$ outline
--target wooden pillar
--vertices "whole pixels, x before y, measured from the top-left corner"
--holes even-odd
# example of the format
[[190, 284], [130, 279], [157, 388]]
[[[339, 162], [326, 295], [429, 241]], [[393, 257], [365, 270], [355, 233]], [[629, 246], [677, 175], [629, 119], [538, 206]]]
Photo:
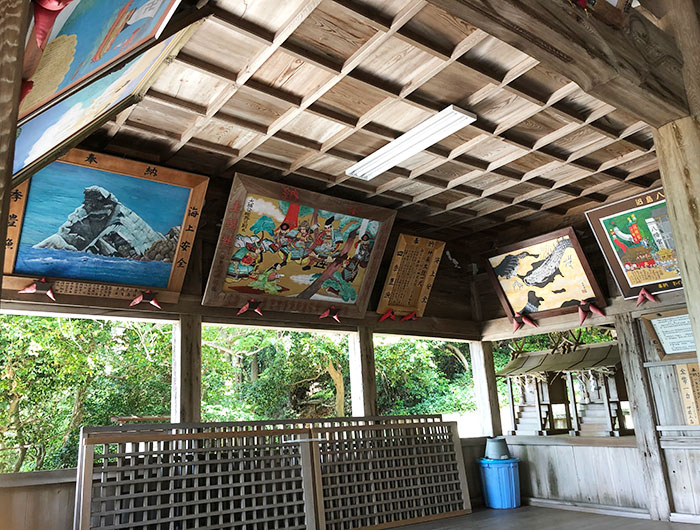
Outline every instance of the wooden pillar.
[[492, 342], [470, 341], [469, 346], [477, 408], [482, 430], [482, 436], [498, 436], [502, 435], [502, 429], [493, 357]]
[[665, 459], [656, 430], [657, 421], [650, 387], [643, 363], [643, 343], [640, 333], [639, 323], [629, 314], [615, 315], [615, 324], [622, 368], [627, 389], [636, 440], [642, 463], [642, 475], [639, 482], [646, 485], [649, 511], [652, 519], [659, 520], [669, 520], [672, 509]]
[[[679, 259], [686, 301], [696, 344], [700, 344], [700, 299], [697, 295], [700, 290], [700, 125], [700, 77], [698, 73], [700, 66], [700, 27], [693, 0], [664, 0], [665, 15], [663, 22], [668, 31], [675, 34], [677, 44], [683, 56], [683, 78], [691, 115], [666, 124], [655, 131], [655, 141], [659, 164], [669, 215]], [[700, 347], [697, 354], [700, 361]]]
[[201, 421], [201, 343], [202, 321], [200, 315], [183, 315], [173, 327], [172, 356], [171, 422], [180, 423], [197, 422]]
[[365, 326], [361, 326], [356, 333], [351, 334], [349, 340], [349, 356], [352, 412], [352, 416], [377, 416], [377, 398], [375, 364], [374, 356], [373, 335], [371, 329]]
[[11, 188], [16, 130], [24, 52], [24, 44], [30, 3], [23, 0], [0, 0], [0, 244], [0, 290], [2, 285], [2, 264], [4, 260], [9, 204], [9, 195]]

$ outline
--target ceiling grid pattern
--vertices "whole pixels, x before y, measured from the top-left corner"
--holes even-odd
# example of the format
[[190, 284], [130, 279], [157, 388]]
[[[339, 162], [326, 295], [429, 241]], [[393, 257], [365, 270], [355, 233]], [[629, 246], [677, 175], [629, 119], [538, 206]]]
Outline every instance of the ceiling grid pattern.
[[[553, 72], [525, 54], [423, 0], [254, 0], [243, 2], [221, 0], [173, 62], [169, 64], [140, 103], [117, 116], [90, 139], [106, 150], [229, 179], [236, 170], [398, 210], [402, 226], [415, 232], [449, 240], [466, 237], [488, 239], [512, 226], [530, 227], [553, 217], [563, 220], [577, 212], [658, 185], [659, 175], [650, 126], [584, 93], [576, 84]], [[368, 182], [346, 176], [345, 169], [452, 103], [476, 114], [476, 122]]]

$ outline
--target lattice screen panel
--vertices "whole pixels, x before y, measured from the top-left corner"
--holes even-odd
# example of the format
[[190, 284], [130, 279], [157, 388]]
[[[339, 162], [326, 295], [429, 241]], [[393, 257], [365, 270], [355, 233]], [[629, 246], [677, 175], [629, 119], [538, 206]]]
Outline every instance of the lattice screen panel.
[[397, 526], [411, 521], [438, 518], [467, 513], [471, 510], [461, 449], [455, 423], [424, 423], [420, 424], [395, 424], [337, 427], [312, 430], [314, 439], [327, 438], [317, 444], [316, 460], [320, 462], [321, 499], [326, 530], [343, 530], [376, 526]]
[[395, 526], [421, 520], [468, 513], [470, 507], [460, 445], [455, 423], [441, 422], [439, 416], [346, 418], [257, 422], [137, 425], [83, 429], [78, 475], [75, 530], [99, 529], [180, 530], [192, 528], [209, 529], [259, 530], [275, 529], [342, 530], [376, 526]]
[[[93, 469], [91, 486], [82, 481], [83, 499], [89, 495], [89, 513], [84, 513], [82, 530], [89, 528], [105, 530], [130, 529], [138, 530], [225, 529], [258, 530], [277, 529], [302, 530], [315, 528], [314, 516], [307, 522], [306, 511], [314, 512], [312, 495], [305, 498], [304, 490], [311, 491], [311, 454], [308, 442], [298, 443], [300, 437], [309, 438], [309, 430], [255, 431], [229, 433], [131, 434], [87, 437], [83, 469]], [[93, 446], [95, 450], [92, 466], [89, 461]], [[303, 465], [309, 466], [306, 475], [302, 470]]]

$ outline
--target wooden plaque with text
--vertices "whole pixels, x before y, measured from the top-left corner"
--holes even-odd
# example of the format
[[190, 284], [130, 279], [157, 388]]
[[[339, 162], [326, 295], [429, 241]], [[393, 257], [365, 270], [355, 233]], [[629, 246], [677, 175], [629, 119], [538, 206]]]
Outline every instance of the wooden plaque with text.
[[684, 414], [687, 425], [700, 425], [699, 411], [700, 409], [700, 371], [698, 363], [688, 363], [675, 365], [681, 396]]
[[438, 267], [445, 247], [445, 242], [436, 240], [400, 234], [376, 313], [383, 314], [391, 308], [398, 315], [405, 315], [415, 312], [419, 318], [423, 315], [437, 272]]

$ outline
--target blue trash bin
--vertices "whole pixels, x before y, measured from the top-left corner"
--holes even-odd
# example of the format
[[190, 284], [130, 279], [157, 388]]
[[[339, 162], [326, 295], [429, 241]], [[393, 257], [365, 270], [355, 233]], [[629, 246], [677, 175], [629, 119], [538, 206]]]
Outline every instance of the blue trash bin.
[[518, 468], [519, 458], [514, 458], [498, 460], [483, 458], [479, 461], [485, 503], [487, 507], [497, 509], [508, 509], [520, 507], [520, 497], [519, 474]]

